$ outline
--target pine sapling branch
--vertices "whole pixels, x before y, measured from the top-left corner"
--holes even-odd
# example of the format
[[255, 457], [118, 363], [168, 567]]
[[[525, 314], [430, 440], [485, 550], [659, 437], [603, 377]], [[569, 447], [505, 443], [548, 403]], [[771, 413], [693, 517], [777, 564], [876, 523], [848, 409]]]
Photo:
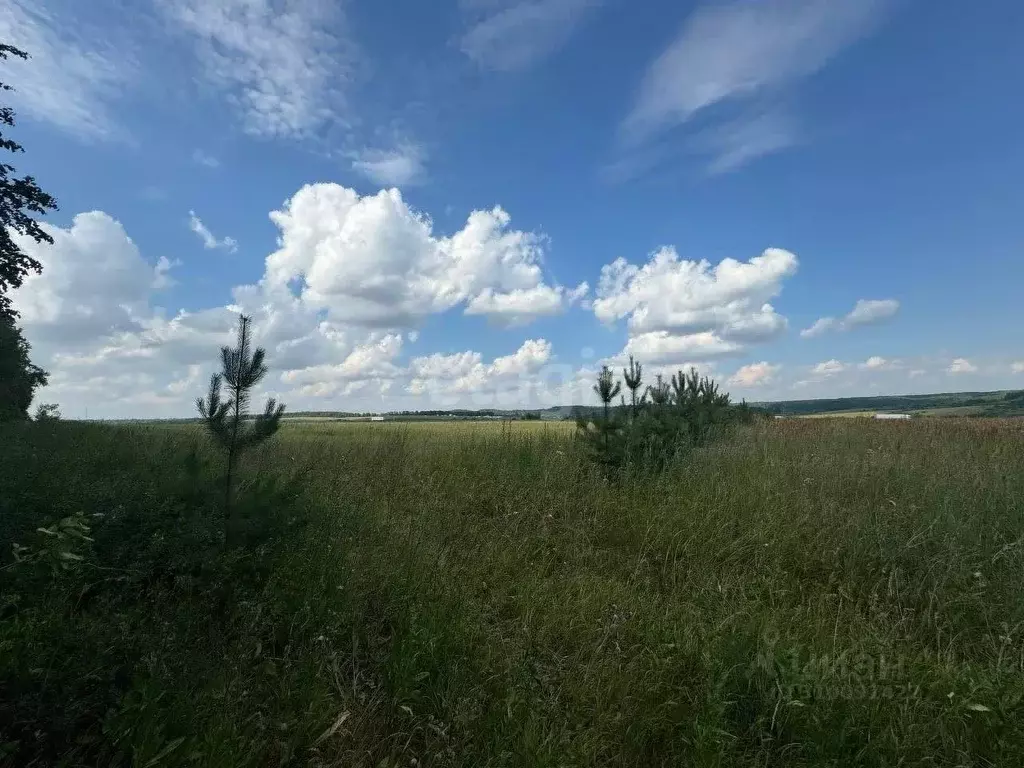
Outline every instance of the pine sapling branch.
[[[232, 348], [226, 346], [221, 349], [222, 373], [212, 375], [207, 398], [197, 398], [197, 408], [210, 433], [225, 452], [226, 466], [224, 485], [224, 498], [226, 541], [231, 542], [237, 527], [233, 514], [232, 493], [237, 462], [246, 450], [268, 439], [278, 430], [285, 406], [270, 398], [262, 413], [250, 420], [248, 410], [252, 389], [261, 381], [268, 371], [265, 361], [265, 351], [261, 348], [252, 349], [251, 330], [251, 318], [242, 315], [239, 319], [236, 347]], [[221, 389], [226, 385], [231, 398], [221, 401]]]
[[631, 393], [631, 419], [635, 419], [637, 412], [638, 402], [642, 402], [643, 397], [638, 400], [638, 392], [642, 385], [642, 365], [634, 360], [634, 356], [630, 355], [628, 369], [623, 368], [623, 377], [625, 382]]

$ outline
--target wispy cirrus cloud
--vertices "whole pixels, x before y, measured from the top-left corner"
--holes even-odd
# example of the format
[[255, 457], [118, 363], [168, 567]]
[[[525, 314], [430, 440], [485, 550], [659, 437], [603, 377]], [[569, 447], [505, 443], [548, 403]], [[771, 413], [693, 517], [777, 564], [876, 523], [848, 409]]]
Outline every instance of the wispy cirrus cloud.
[[214, 156], [207, 153], [200, 149], [193, 150], [192, 160], [199, 165], [213, 169], [220, 167], [220, 161]]
[[[818, 72], [846, 48], [871, 30], [890, 0], [860, 0], [851, 3], [828, 0], [735, 0], [719, 3], [707, 3], [688, 16], [676, 38], [652, 62], [642, 80], [633, 107], [620, 126], [624, 143], [634, 148], [693, 121], [697, 116], [715, 109], [720, 147], [698, 139], [696, 147], [712, 154], [709, 170], [715, 174], [732, 170], [756, 158], [794, 145], [800, 138], [796, 117], [782, 112], [781, 102], [800, 81]], [[731, 108], [733, 116], [724, 125], [720, 121], [721, 107]]]
[[753, 118], [737, 120], [710, 133], [706, 145], [712, 157], [707, 169], [710, 174], [715, 175], [729, 173], [761, 157], [781, 151], [799, 143], [800, 132], [795, 120], [791, 115], [781, 112], [759, 114]]
[[402, 187], [422, 183], [426, 176], [426, 152], [421, 145], [411, 142], [403, 142], [390, 149], [366, 148], [348, 153], [354, 171], [383, 187]]
[[895, 299], [859, 299], [849, 313], [842, 318], [828, 317], [819, 318], [809, 327], [800, 332], [800, 336], [804, 338], [813, 338], [835, 330], [846, 331], [859, 327], [879, 323], [891, 318], [899, 312], [900, 302]]
[[461, 6], [471, 22], [459, 42], [462, 52], [483, 68], [501, 71], [525, 69], [556, 50], [568, 40], [576, 26], [591, 9], [600, 4], [601, 0], [462, 0]]
[[346, 91], [352, 80], [357, 56], [355, 43], [348, 37], [343, 5], [332, 0], [283, 0], [273, 3], [250, 0], [158, 0], [167, 17], [194, 40], [199, 61], [208, 80], [225, 91], [230, 102], [236, 107], [246, 133], [263, 138], [306, 138], [333, 121], [345, 122]]
[[205, 249], [210, 250], [223, 250], [230, 253], [235, 253], [237, 250], [237, 241], [232, 237], [217, 238], [201, 220], [194, 211], [189, 211], [189, 229], [198, 236], [201, 240]]
[[134, 65], [129, 54], [115, 49], [86, 34], [82, 24], [62, 23], [38, 3], [21, 0], [6, 0], [0, 7], [0, 40], [27, 52], [31, 58], [27, 61], [11, 56], [5, 64], [3, 81], [16, 89], [7, 96], [17, 111], [33, 119], [50, 124], [80, 139], [89, 140], [114, 138], [121, 133], [113, 114], [113, 105], [134, 77]]

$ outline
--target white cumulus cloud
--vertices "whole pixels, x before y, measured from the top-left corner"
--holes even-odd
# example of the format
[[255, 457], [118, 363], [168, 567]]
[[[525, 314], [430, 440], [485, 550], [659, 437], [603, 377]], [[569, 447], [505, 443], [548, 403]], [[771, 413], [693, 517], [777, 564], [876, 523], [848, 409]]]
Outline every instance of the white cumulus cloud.
[[[504, 396], [511, 405], [555, 390], [541, 385], [540, 369], [553, 363], [552, 345], [544, 339], [529, 340], [515, 352], [486, 362], [474, 352], [464, 353], [471, 365], [450, 384], [438, 384], [423, 362], [403, 362], [404, 341], [419, 338], [415, 328], [425, 317], [461, 306], [506, 324], [550, 313], [577, 301], [585, 289], [567, 290], [545, 282], [540, 268], [544, 237], [511, 229], [508, 215], [499, 208], [471, 213], [464, 227], [450, 236], [434, 235], [428, 218], [406, 207], [397, 190], [365, 198], [336, 185], [304, 188], [272, 217], [281, 229], [280, 248], [266, 259], [266, 274], [258, 284], [235, 286], [230, 304], [170, 314], [153, 304], [161, 288], [171, 284], [175, 262], [162, 258], [146, 261], [119, 222], [103, 212], [79, 214], [67, 229], [45, 225], [54, 245], [18, 238], [19, 245], [44, 265], [42, 275], [30, 275], [13, 297], [36, 362], [51, 372], [51, 385], [40, 395], [63, 404], [69, 416], [189, 415], [196, 388], [215, 366], [219, 346], [231, 343], [238, 313], [252, 315], [258, 344], [266, 347], [272, 372], [264, 384], [265, 394], [285, 397], [291, 407], [336, 408], [371, 403], [420, 408], [455, 396], [476, 407], [493, 406]], [[561, 367], [553, 382], [576, 382], [574, 371]], [[419, 387], [426, 399], [412, 394]]]
[[740, 368], [729, 378], [728, 383], [735, 386], [746, 387], [754, 387], [767, 385], [772, 383], [782, 366], [763, 361], [756, 363], [752, 363]]
[[148, 303], [153, 293], [166, 283], [171, 263], [165, 259], [151, 265], [144, 259], [119, 222], [101, 211], [77, 214], [66, 229], [43, 223], [41, 228], [54, 239], [53, 244], [39, 243], [28, 237], [14, 234], [14, 241], [26, 254], [39, 260], [43, 266], [42, 274], [30, 273], [13, 296], [15, 308], [21, 313], [21, 322], [32, 341], [46, 346], [61, 345], [73, 348], [80, 342], [108, 334], [137, 329], [151, 313]]
[[468, 315], [482, 315], [488, 317], [493, 323], [509, 327], [528, 324], [538, 317], [562, 314], [568, 306], [576, 303], [588, 292], [588, 286], [585, 282], [571, 290], [542, 284], [526, 289], [516, 289], [506, 293], [497, 293], [489, 288], [485, 289], [468, 303], [464, 312]]
[[880, 371], [884, 371], [896, 369], [900, 366], [900, 361], [888, 359], [880, 356], [871, 356], [865, 361], [857, 366], [863, 370]]
[[186, 408], [195, 393], [185, 394], [182, 382], [194, 378], [192, 365], [209, 362], [219, 346], [230, 341], [234, 313], [225, 308], [178, 314], [169, 321], [153, 302], [170, 280], [171, 261], [161, 257], [154, 264], [143, 257], [120, 223], [104, 212], [76, 214], [68, 228], [42, 225], [55, 242], [51, 245], [17, 237], [20, 247], [43, 264], [43, 273], [30, 275], [13, 295], [14, 307], [20, 312], [25, 334], [32, 346], [32, 359], [50, 372], [50, 384], [40, 396], [63, 404], [67, 414], [81, 416], [91, 407], [93, 416], [153, 415], [152, 405]]
[[592, 308], [597, 318], [608, 325], [625, 318], [630, 337], [623, 354], [633, 354], [646, 363], [669, 363], [681, 360], [702, 360], [741, 352], [747, 345], [773, 339], [786, 330], [787, 320], [775, 311], [769, 300], [781, 293], [783, 281], [797, 271], [798, 259], [788, 251], [771, 248], [746, 262], [726, 259], [713, 267], [708, 261], [682, 260], [674, 248], [666, 247], [654, 253], [646, 264], [638, 266], [621, 258], [603, 268]]
[[847, 370], [848, 366], [844, 363], [836, 359], [832, 359], [827, 361], [821, 362], [814, 366], [811, 371], [813, 375], [824, 377], [834, 376]]
[[967, 359], [963, 358], [958, 358], [953, 360], [947, 370], [948, 373], [953, 374], [968, 374], [977, 372], [978, 370], [977, 366]]
[[395, 361], [402, 349], [403, 341], [401, 334], [387, 333], [374, 333], [367, 340], [352, 347], [343, 357], [340, 362], [335, 364], [327, 363], [285, 372], [280, 379], [285, 383], [301, 385], [298, 393], [318, 397], [351, 393], [353, 387], [372, 379], [378, 382], [394, 379], [400, 374], [401, 370]]
[[412, 359], [409, 366], [410, 378], [405, 389], [412, 395], [431, 395], [436, 401], [452, 403], [469, 398], [492, 397], [504, 392], [513, 395], [510, 402], [528, 400], [541, 384], [537, 376], [552, 358], [552, 345], [545, 339], [526, 340], [513, 354], [498, 357], [488, 364], [478, 352], [464, 352], [447, 355], [437, 354]]
[[[191, 414], [196, 388], [215, 367], [219, 346], [231, 343], [238, 313], [252, 315], [257, 343], [266, 348], [271, 370], [262, 394], [283, 398], [291, 408], [420, 408], [459, 403], [474, 407], [554, 404], [551, 398], [585, 396], [589, 388], [570, 365], [555, 362], [550, 341], [531, 338], [514, 352], [488, 361], [471, 350], [438, 362], [438, 372], [429, 371], [429, 357], [405, 361], [405, 343], [419, 340], [418, 328], [429, 316], [457, 309], [508, 326], [564, 310], [584, 297], [586, 284], [571, 290], [546, 281], [542, 268], [546, 238], [511, 228], [509, 215], [500, 208], [472, 212], [461, 229], [447, 236], [434, 233], [429, 217], [408, 207], [396, 189], [365, 197], [335, 184], [305, 186], [271, 217], [280, 230], [277, 250], [267, 256], [263, 278], [256, 284], [234, 286], [225, 305], [169, 313], [156, 305], [160, 290], [173, 283], [174, 260], [145, 260], [120, 223], [103, 212], [79, 214], [68, 228], [44, 226], [54, 239], [53, 246], [20, 238], [19, 245], [43, 264], [43, 275], [31, 275], [13, 296], [36, 362], [51, 372], [50, 385], [40, 396], [61, 403], [69, 416], [178, 416]], [[211, 243], [223, 244], [194, 216], [198, 236]]]
[[1011, 364], [1011, 372], [1016, 374], [1019, 373], [1024, 373], [1024, 361], [1019, 361]]
[[281, 210], [270, 215], [281, 231], [280, 249], [268, 257], [263, 285], [269, 290], [285, 291], [294, 280], [302, 281], [301, 298], [307, 304], [327, 309], [340, 321], [382, 328], [412, 328], [428, 315], [466, 304], [466, 313], [480, 314], [508, 324], [512, 318], [518, 323], [566, 309], [576, 293], [546, 282], [541, 268], [545, 239], [537, 234], [510, 229], [510, 217], [502, 208], [472, 212], [463, 228], [450, 236], [435, 235], [430, 218], [408, 207], [397, 188], [362, 197], [354, 191], [331, 183], [304, 186]]
[[[462, 227], [448, 235], [435, 232], [430, 217], [409, 207], [396, 189], [365, 196], [335, 184], [305, 185], [270, 217], [279, 230], [277, 249], [267, 256], [260, 281], [234, 287], [224, 304], [170, 312], [159, 307], [161, 289], [172, 283], [174, 261], [143, 256], [119, 222], [103, 212], [79, 214], [67, 228], [47, 226], [55, 244], [20, 243], [45, 266], [43, 274], [30, 276], [13, 297], [37, 362], [51, 372], [51, 385], [40, 396], [63, 405], [68, 415], [102, 416], [189, 416], [197, 389], [216, 366], [218, 347], [231, 343], [238, 313], [252, 315], [258, 344], [266, 348], [271, 371], [259, 396], [279, 396], [293, 409], [370, 409], [444, 407], [503, 407], [588, 401], [595, 371], [557, 361], [551, 341], [533, 337], [490, 359], [473, 350], [409, 356], [409, 345], [433, 351], [417, 332], [431, 316], [452, 311], [479, 315], [506, 327], [555, 313], [584, 300], [588, 287], [564, 288], [545, 276], [545, 236], [512, 228], [510, 216], [501, 208], [471, 212]], [[797, 267], [794, 255], [773, 249], [748, 261], [688, 262], [666, 249], [639, 266], [621, 262], [606, 267], [593, 309], [600, 319], [626, 322], [630, 334], [622, 355], [633, 353], [651, 369], [692, 361], [708, 371], [707, 361], [775, 336], [786, 324], [767, 304]], [[773, 370], [754, 364], [736, 373], [737, 380], [769, 379]]]
[[624, 349], [615, 360], [625, 359], [631, 355], [641, 362], [653, 365], [676, 367], [688, 367], [690, 361], [705, 361], [715, 358], [739, 354], [745, 349], [737, 343], [724, 340], [712, 332], [704, 332], [682, 335], [674, 335], [666, 331], [653, 331], [629, 338]]

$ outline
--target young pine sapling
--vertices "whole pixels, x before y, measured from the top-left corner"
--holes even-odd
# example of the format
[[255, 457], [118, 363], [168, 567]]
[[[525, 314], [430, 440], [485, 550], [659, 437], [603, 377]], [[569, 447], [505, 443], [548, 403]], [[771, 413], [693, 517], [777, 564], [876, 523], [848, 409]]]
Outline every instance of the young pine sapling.
[[647, 395], [654, 406], [660, 407], [670, 404], [672, 397], [672, 392], [669, 383], [664, 380], [662, 374], [657, 374], [655, 383], [647, 388]]
[[[224, 495], [226, 538], [230, 541], [237, 526], [232, 516], [232, 485], [237, 462], [242, 453], [272, 436], [278, 429], [285, 406], [269, 398], [262, 413], [250, 420], [248, 409], [251, 391], [263, 378], [268, 370], [264, 362], [265, 350], [258, 347], [253, 351], [251, 347], [251, 318], [242, 315], [239, 319], [237, 346], [233, 349], [226, 346], [221, 348], [222, 372], [211, 377], [207, 399], [197, 398], [197, 408], [209, 431], [226, 454], [226, 471], [224, 481]], [[221, 401], [222, 387], [226, 385], [227, 400]]]
[[602, 402], [603, 408], [603, 420], [600, 426], [606, 449], [608, 445], [609, 434], [613, 427], [610, 411], [612, 401], [621, 392], [621, 383], [615, 380], [611, 370], [608, 366], [604, 366], [598, 376], [598, 383], [592, 387]]
[[631, 354], [629, 360], [629, 367], [623, 369], [623, 375], [624, 381], [631, 394], [631, 407], [630, 416], [631, 420], [635, 420], [637, 415], [638, 406], [643, 406], [646, 399], [646, 393], [642, 394], [638, 399], [638, 393], [642, 386], [642, 364], [635, 361]]

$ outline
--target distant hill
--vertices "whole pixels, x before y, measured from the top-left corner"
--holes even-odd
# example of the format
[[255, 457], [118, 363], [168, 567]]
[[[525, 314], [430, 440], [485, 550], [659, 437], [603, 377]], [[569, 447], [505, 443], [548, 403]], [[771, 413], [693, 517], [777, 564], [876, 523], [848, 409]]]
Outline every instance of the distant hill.
[[[903, 413], [925, 416], [963, 416], [1024, 417], [1024, 390], [989, 392], [970, 392], [779, 401], [748, 402], [748, 405], [782, 416], [796, 416], [856, 414], [864, 412]], [[387, 412], [383, 414], [388, 421], [496, 420], [500, 419], [557, 421], [575, 418], [576, 412], [593, 413], [599, 410], [598, 406], [563, 405], [539, 409], [461, 409]], [[375, 415], [368, 412], [329, 411], [300, 411], [285, 413], [285, 420], [366, 420]], [[115, 420], [120, 422], [143, 421], [160, 421], [166, 423], [197, 423], [196, 418], [154, 420]]]
[[779, 415], [794, 416], [864, 411], [909, 413], [923, 415], [1005, 416], [1024, 416], [1024, 390], [1015, 391], [942, 393], [917, 395], [883, 396], [784, 401], [751, 403]]
[[[1024, 390], [946, 393], [911, 395], [850, 397], [846, 398], [753, 402], [747, 403], [753, 407], [762, 408], [774, 414], [786, 416], [796, 416], [863, 412], [908, 413], [920, 415], [951, 416], [1024, 416]], [[540, 411], [542, 419], [571, 418], [577, 410], [594, 410], [594, 406], [557, 406]]]

